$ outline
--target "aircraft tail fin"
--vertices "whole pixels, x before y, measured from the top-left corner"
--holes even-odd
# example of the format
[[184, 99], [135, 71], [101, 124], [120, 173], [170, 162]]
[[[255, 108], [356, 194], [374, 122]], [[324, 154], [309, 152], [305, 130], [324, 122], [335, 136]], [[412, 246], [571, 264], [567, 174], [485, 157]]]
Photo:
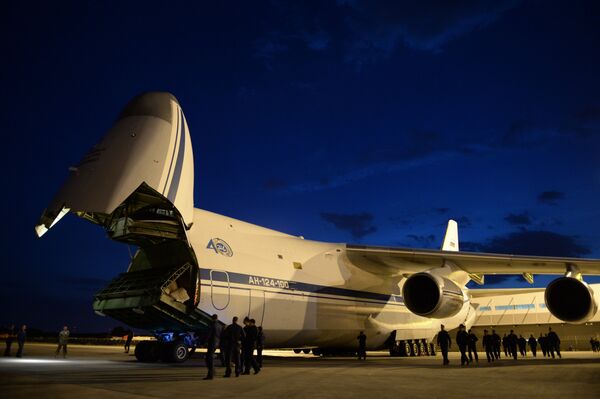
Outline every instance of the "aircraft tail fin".
[[446, 231], [441, 250], [446, 251], [459, 251], [458, 228], [456, 220], [449, 219]]
[[69, 168], [69, 176], [41, 217], [35, 229], [38, 236], [42, 235], [69, 211], [107, 228], [118, 215], [123, 214], [127, 220], [134, 212], [153, 212], [167, 217], [171, 214], [182, 221], [185, 226], [190, 226], [193, 219], [193, 197], [194, 165], [190, 135], [182, 109], [174, 96], [165, 92], [148, 92], [135, 97], [124, 109], [113, 125], [104, 136], [83, 158], [77, 165]]

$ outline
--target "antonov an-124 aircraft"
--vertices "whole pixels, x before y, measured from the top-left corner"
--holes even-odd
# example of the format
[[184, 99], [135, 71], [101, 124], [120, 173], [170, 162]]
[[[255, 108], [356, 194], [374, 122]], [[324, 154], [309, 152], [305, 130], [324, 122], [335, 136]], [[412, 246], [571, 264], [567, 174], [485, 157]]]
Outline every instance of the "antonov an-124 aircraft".
[[40, 237], [69, 212], [103, 227], [112, 239], [138, 248], [126, 270], [94, 296], [93, 308], [98, 315], [111, 317], [133, 327], [150, 331], [157, 339], [138, 344], [135, 354], [140, 361], [184, 361], [201, 341], [212, 313], [228, 324], [233, 316], [254, 318], [267, 334], [266, 347], [313, 350], [315, 354], [356, 348], [358, 332], [366, 331], [369, 349], [389, 348], [391, 354], [431, 354], [434, 346], [429, 344], [443, 323], [449, 331], [463, 323], [469, 328], [474, 322], [476, 308], [486, 294], [486, 289], [468, 290], [465, 285], [471, 280], [483, 285], [485, 274], [519, 274], [532, 281], [534, 274], [565, 274], [548, 284], [544, 296], [547, 309], [557, 318], [568, 323], [582, 323], [593, 318], [598, 309], [600, 285], [588, 285], [581, 276], [600, 274], [600, 260], [544, 257], [459, 252], [457, 223], [449, 220], [441, 251], [316, 242], [247, 223], [193, 207], [194, 165], [191, 136], [182, 108], [174, 96], [163, 91], [140, 94], [126, 106], [113, 126], [76, 166], [69, 168], [69, 176], [41, 217], [35, 231]]

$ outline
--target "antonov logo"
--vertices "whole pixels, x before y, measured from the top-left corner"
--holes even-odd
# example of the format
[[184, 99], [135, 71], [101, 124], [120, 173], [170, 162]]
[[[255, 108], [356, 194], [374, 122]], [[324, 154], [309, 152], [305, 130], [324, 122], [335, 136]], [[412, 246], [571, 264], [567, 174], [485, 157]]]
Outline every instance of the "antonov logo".
[[219, 238], [214, 238], [210, 240], [209, 240], [208, 244], [206, 248], [214, 250], [216, 253], [229, 257], [233, 256], [233, 252], [230, 246], [223, 240]]

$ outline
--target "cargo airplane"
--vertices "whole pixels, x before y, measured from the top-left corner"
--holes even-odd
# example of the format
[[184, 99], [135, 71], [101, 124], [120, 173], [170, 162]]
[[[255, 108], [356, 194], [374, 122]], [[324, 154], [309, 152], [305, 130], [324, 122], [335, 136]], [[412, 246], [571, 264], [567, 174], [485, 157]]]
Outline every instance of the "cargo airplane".
[[93, 308], [97, 314], [114, 318], [131, 326], [152, 332], [158, 339], [137, 345], [136, 356], [143, 361], [167, 360], [182, 361], [199, 345], [211, 314], [217, 313], [221, 321], [228, 322], [235, 316], [252, 318], [267, 331], [267, 347], [312, 349], [314, 353], [355, 348], [359, 331], [367, 332], [369, 349], [388, 347], [392, 354], [432, 353], [434, 346], [429, 344], [443, 323], [450, 330], [462, 323], [472, 326], [479, 297], [486, 296], [486, 290], [468, 290], [466, 284], [472, 280], [482, 285], [486, 274], [521, 274], [531, 281], [534, 274], [565, 274], [550, 283], [545, 290], [545, 304], [553, 315], [564, 322], [581, 323], [593, 318], [598, 309], [599, 285], [587, 285], [581, 276], [600, 274], [600, 260], [459, 252], [457, 222], [449, 221], [441, 251], [317, 242], [254, 225], [193, 207], [194, 163], [190, 131], [179, 103], [173, 95], [163, 92], [151, 92], [138, 95], [123, 110], [110, 130], [69, 172], [68, 178], [43, 213], [35, 231], [40, 237], [69, 212], [103, 227], [110, 239], [138, 247], [126, 271], [119, 275], [94, 296]]

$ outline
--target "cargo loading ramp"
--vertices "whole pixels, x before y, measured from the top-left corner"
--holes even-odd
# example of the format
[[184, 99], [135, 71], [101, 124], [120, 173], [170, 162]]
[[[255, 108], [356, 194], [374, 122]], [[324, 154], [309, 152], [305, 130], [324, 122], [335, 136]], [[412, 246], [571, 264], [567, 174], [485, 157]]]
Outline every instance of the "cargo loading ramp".
[[120, 274], [103, 289], [96, 294], [93, 303], [93, 309], [97, 314], [109, 316], [133, 327], [148, 330], [154, 332], [167, 331], [196, 331], [205, 329], [209, 322], [210, 316], [195, 307], [193, 301], [193, 291], [196, 286], [196, 281], [190, 281], [194, 276], [192, 264], [187, 263], [182, 266], [173, 268], [153, 268], [130, 272]]

